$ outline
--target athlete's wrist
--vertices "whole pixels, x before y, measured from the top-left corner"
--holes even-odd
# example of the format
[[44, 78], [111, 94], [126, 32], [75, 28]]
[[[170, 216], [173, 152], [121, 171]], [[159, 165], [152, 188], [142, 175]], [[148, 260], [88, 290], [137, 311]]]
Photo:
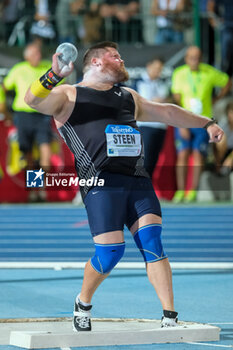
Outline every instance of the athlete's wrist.
[[49, 90], [52, 90], [62, 79], [63, 81], [63, 77], [61, 77], [55, 73], [52, 69], [51, 67], [39, 80], [43, 87], [44, 87]]
[[47, 72], [32, 84], [30, 89], [34, 96], [41, 98], [46, 98], [54, 87], [64, 78], [59, 76], [51, 69], [53, 68], [50, 68]]
[[202, 127], [207, 130], [209, 126], [214, 125], [212, 124], [217, 124], [217, 120], [213, 118], [212, 118]]

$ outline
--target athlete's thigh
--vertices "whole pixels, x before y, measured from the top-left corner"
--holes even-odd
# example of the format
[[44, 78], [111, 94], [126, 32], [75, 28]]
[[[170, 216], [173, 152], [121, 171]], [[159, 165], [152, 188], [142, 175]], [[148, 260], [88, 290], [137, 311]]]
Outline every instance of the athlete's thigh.
[[157, 224], [162, 225], [162, 219], [160, 216], [153, 214], [145, 214], [135, 221], [133, 225], [130, 228], [130, 232], [131, 232], [133, 236], [137, 230], [138, 231], [141, 228], [146, 226], [149, 225]]
[[122, 232], [123, 231], [126, 213], [126, 205], [127, 197], [126, 192], [122, 189], [111, 189], [103, 187], [94, 187], [89, 191], [87, 195], [84, 199], [84, 202], [87, 212], [90, 229], [93, 237], [106, 233], [118, 231]]
[[159, 201], [154, 191], [153, 186], [150, 179], [146, 178], [139, 177], [134, 179], [132, 186], [131, 192], [129, 195], [127, 211], [128, 215], [126, 224], [129, 229], [140, 219], [140, 222], [144, 222], [142, 218], [146, 215], [149, 215], [148, 218], [150, 217], [156, 220], [161, 220], [161, 209]]
[[94, 242], [100, 244], [105, 244], [120, 243], [124, 242], [124, 235], [123, 231], [117, 230], [119, 231], [114, 231], [108, 232], [101, 234], [99, 234], [93, 237]]

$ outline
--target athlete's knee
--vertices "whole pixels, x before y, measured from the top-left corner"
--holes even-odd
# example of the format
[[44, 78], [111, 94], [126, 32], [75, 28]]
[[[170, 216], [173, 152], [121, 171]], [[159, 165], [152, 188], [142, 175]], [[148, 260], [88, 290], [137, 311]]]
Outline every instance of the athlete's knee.
[[95, 250], [96, 248], [95, 254], [92, 258], [91, 260], [91, 264], [94, 269], [101, 274], [106, 274], [110, 272], [120, 260], [124, 254], [125, 246], [125, 242], [121, 242], [123, 243], [107, 244], [95, 244]]
[[153, 262], [167, 258], [167, 257], [163, 249], [163, 247], [161, 239], [161, 234], [162, 228], [160, 224], [152, 224], [140, 228], [134, 235], [134, 239], [146, 263], [147, 262]]

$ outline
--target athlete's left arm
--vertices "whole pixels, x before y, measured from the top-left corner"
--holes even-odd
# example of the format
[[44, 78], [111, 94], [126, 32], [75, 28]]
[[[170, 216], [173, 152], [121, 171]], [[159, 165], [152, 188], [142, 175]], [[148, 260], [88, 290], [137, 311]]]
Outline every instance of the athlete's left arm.
[[[203, 128], [210, 122], [209, 118], [195, 114], [180, 107], [176, 105], [167, 103], [163, 103], [163, 104], [150, 101], [143, 98], [133, 89], [126, 88], [132, 95], [134, 99], [135, 103], [135, 119], [139, 121], [161, 122], [171, 126], [182, 128]], [[218, 142], [222, 140], [224, 132], [217, 124], [213, 123], [208, 126], [207, 130], [210, 138], [210, 142]]]

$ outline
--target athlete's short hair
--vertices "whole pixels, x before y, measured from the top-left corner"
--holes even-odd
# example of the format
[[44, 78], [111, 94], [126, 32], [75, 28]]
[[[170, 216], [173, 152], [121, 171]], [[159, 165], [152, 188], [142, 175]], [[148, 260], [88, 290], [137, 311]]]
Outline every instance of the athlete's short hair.
[[105, 41], [96, 44], [90, 47], [85, 53], [83, 59], [83, 73], [85, 73], [88, 69], [89, 65], [90, 66], [92, 58], [95, 57], [99, 57], [109, 48], [113, 48], [117, 50], [118, 50], [118, 46], [115, 42], [109, 41]]

